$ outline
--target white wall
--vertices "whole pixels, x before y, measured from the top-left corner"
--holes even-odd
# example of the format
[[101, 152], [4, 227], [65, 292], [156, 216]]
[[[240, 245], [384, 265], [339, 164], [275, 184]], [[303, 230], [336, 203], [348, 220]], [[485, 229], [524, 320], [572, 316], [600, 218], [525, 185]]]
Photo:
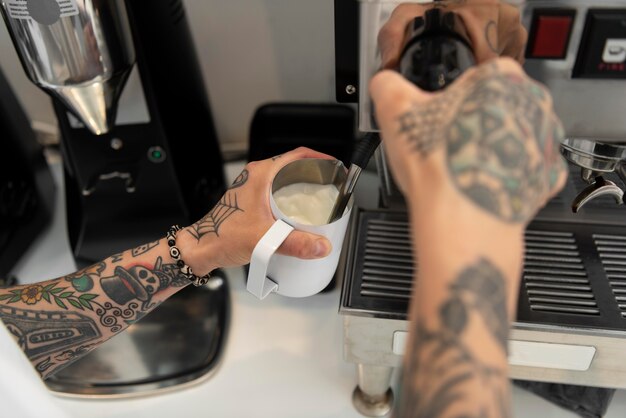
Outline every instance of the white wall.
[[[334, 102], [334, 61], [333, 0], [184, 0], [213, 110], [219, 137], [224, 149], [243, 149], [247, 143], [249, 125], [254, 111], [259, 105], [272, 101]], [[8, 78], [33, 121], [55, 124], [54, 118], [48, 98], [29, 82], [24, 74], [4, 24], [0, 24], [0, 66]]]

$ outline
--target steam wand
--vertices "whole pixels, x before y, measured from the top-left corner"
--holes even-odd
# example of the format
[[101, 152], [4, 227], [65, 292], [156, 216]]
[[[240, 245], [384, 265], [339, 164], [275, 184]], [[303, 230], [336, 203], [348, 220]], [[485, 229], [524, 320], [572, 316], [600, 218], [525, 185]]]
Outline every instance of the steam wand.
[[[436, 91], [445, 88], [475, 63], [467, 32], [461, 17], [453, 12], [444, 13], [440, 8], [434, 8], [427, 11], [423, 17], [416, 17], [407, 29], [408, 33], [407, 40], [401, 55], [399, 72], [412, 82], [422, 89], [428, 91]], [[375, 132], [370, 132], [358, 143], [352, 157], [350, 166], [346, 180], [341, 188], [328, 220], [329, 224], [342, 216], [353, 192], [354, 188], [362, 170], [367, 164], [380, 144], [380, 135]]]

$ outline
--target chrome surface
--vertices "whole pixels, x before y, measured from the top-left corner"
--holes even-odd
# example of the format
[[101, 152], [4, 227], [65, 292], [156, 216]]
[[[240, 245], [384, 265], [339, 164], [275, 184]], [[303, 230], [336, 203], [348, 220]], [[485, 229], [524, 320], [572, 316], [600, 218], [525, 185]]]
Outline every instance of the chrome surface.
[[[622, 361], [624, 349], [626, 345], [626, 333], [622, 332], [522, 323], [514, 323], [509, 336], [509, 340], [566, 344], [577, 346], [592, 346], [596, 348], [596, 353], [589, 368], [585, 372], [546, 367], [530, 367], [510, 365], [509, 374], [511, 378], [518, 379], [613, 388], [626, 389], [626, 364]], [[395, 332], [408, 332], [409, 321], [404, 321], [349, 315], [344, 315], [344, 357], [346, 361], [358, 364], [368, 364], [394, 368], [402, 366], [402, 355], [395, 354], [392, 350], [393, 336]], [[378, 386], [384, 384], [384, 379], [379, 375]], [[376, 379], [377, 374], [373, 374], [365, 379]]]
[[[615, 314], [618, 307], [626, 307], [626, 250], [626, 227], [609, 224], [586, 225], [565, 219], [560, 221], [538, 219], [525, 231], [525, 250], [520, 299], [524, 303], [519, 310], [523, 322], [541, 318], [541, 314], [552, 314], [550, 321], [568, 320], [564, 323], [597, 328], [603, 326], [626, 331], [626, 324], [616, 320]], [[409, 225], [406, 221], [400, 221], [398, 213], [383, 210], [361, 212], [351, 225], [344, 282], [340, 312], [357, 315], [405, 319], [415, 272], [418, 266], [414, 264]], [[620, 299], [614, 298], [607, 283], [617, 286]], [[623, 209], [613, 207], [614, 213], [621, 214]], [[384, 301], [373, 306], [372, 301]], [[603, 207], [592, 207], [597, 211]], [[564, 314], [562, 318], [553, 314]], [[577, 215], [569, 215], [575, 220]]]
[[51, 95], [57, 98], [95, 134], [102, 134], [108, 132], [115, 120], [118, 99], [135, 61], [135, 53], [124, 0], [52, 0], [45, 2], [20, 2], [13, 0], [3, 0], [1, 10], [24, 69], [31, 81]]
[[358, 385], [353, 392], [352, 398], [353, 404], [358, 411], [362, 414], [369, 417], [382, 417], [386, 415], [391, 411], [394, 400], [394, 396], [390, 384], [393, 368], [363, 364], [357, 364]]
[[625, 80], [571, 78], [572, 72], [580, 45], [588, 9], [593, 8], [615, 8], [622, 9], [626, 7], [623, 0], [526, 0], [522, 9], [522, 23], [529, 28], [534, 7], [564, 8], [576, 10], [576, 18], [573, 26], [566, 58], [562, 60], [527, 59], [524, 65], [525, 70], [534, 78], [548, 86], [553, 98], [555, 110], [563, 123], [567, 138], [582, 138], [604, 143], [626, 143], [626, 120], [623, 116], [624, 100], [626, 96], [626, 84]]
[[[424, 3], [433, 3], [413, 0], [408, 1], [394, 0], [359, 0], [359, 31], [359, 86], [369, 86], [370, 81], [373, 76], [381, 67], [381, 58], [378, 43], [378, 35], [380, 30], [387, 21], [396, 7], [403, 3], [417, 2]], [[361, 88], [359, 91], [359, 130], [363, 132], [368, 132], [379, 131], [373, 122], [373, 104], [370, 97], [368, 88]]]
[[359, 177], [362, 170], [360, 167], [353, 163], [348, 170], [347, 176], [341, 187], [338, 188], [339, 192], [328, 219], [328, 223], [331, 223], [341, 218], [349, 202]]
[[[624, 160], [626, 156], [626, 140], [626, 120], [623, 116], [623, 101], [626, 96], [626, 81], [618, 79], [594, 79], [572, 78], [572, 73], [582, 39], [587, 13], [590, 8], [626, 8], [622, 0], [604, 0], [600, 2], [585, 0], [527, 0], [523, 11], [522, 20], [526, 27], [530, 26], [534, 7], [545, 7], [573, 9], [577, 12], [565, 60], [528, 59], [524, 65], [529, 75], [545, 84], [552, 94], [556, 112], [562, 120], [567, 138], [562, 142], [562, 152], [565, 158], [581, 167], [597, 173], [616, 172], [624, 182]], [[602, 195], [613, 195], [617, 203], [622, 203], [619, 189], [622, 185], [612, 184], [604, 184], [600, 182], [588, 188], [572, 202], [572, 209], [576, 212], [586, 203]]]
[[311, 159], [305, 159], [290, 163], [283, 167], [276, 175], [272, 183], [272, 193], [273, 193], [285, 186], [295, 183], [304, 181], [317, 184], [334, 184], [338, 189], [345, 183], [347, 176], [345, 167], [341, 161], [337, 160]]
[[362, 281], [361, 295], [394, 298], [409, 299], [414, 275], [414, 268], [408, 223], [379, 220], [371, 222], [365, 242], [365, 252]]
[[374, 155], [381, 188], [382, 194], [387, 196], [390, 195], [393, 181], [389, 167], [386, 158], [386, 154], [384, 151], [384, 147], [379, 146]]
[[386, 156], [383, 146], [379, 146], [375, 153], [375, 159], [377, 172], [380, 183], [380, 188], [381, 206], [389, 209], [406, 210], [406, 203], [403, 196], [393, 178]]
[[391, 410], [393, 406], [394, 398], [391, 388], [388, 389], [384, 395], [378, 398], [372, 398], [368, 396], [357, 386], [354, 390], [352, 396], [352, 401], [355, 408], [358, 412], [365, 416], [372, 417], [382, 417], [387, 415]]
[[132, 173], [128, 172], [112, 171], [114, 172], [103, 173], [94, 178], [88, 183], [86, 187], [81, 190], [82, 196], [88, 196], [92, 194], [96, 189], [99, 183], [104, 182], [115, 179], [122, 179], [124, 182], [124, 188], [127, 193], [134, 193], [136, 190], [136, 180]]
[[602, 177], [597, 177], [595, 181], [594, 181], [578, 195], [572, 203], [572, 210], [576, 213], [588, 202], [602, 196], [610, 196], [614, 198], [616, 204], [623, 204], [624, 191], [610, 180], [606, 180]]
[[111, 148], [115, 150], [120, 150], [123, 146], [123, 142], [121, 139], [117, 138], [113, 138], [112, 140], [111, 138], [110, 144]]
[[624, 163], [626, 156], [626, 146], [615, 144], [609, 144], [588, 139], [579, 138], [575, 139], [567, 138], [561, 143], [561, 152], [567, 160], [581, 167], [581, 178], [590, 184], [576, 196], [572, 202], [572, 211], [576, 213], [589, 202], [602, 196], [612, 196], [617, 204], [624, 204], [624, 191], [615, 183], [602, 177], [603, 173], [615, 172], [624, 183], [625, 170]]
[[594, 242], [598, 249], [602, 263], [619, 308], [622, 317], [626, 318], [626, 236], [597, 234], [593, 236]]
[[49, 389], [57, 395], [73, 397], [103, 397], [110, 398], [144, 396], [160, 393], [198, 383], [211, 376], [220, 363], [229, 319], [229, 291], [226, 281], [215, 275], [208, 284], [202, 287], [187, 286], [148, 315], [83, 358], [50, 377], [45, 382]]
[[[389, 19], [395, 8], [402, 4], [411, 3], [419, 3], [425, 5], [439, 4], [439, 6], [446, 5], [463, 4], [466, 0], [444, 0], [440, 1], [414, 0], [359, 0], [359, 86], [363, 86], [359, 91], [359, 130], [363, 132], [379, 131], [373, 120], [373, 106], [368, 87], [371, 79], [382, 67], [380, 49], [378, 43], [378, 36], [381, 29]], [[509, 0], [506, 2], [518, 5], [524, 4], [523, 0]]]
[[582, 315], [598, 315], [600, 311], [591, 287], [588, 276], [582, 261], [580, 251], [573, 233], [538, 231], [528, 230], [525, 235], [526, 247], [523, 275], [523, 287], [521, 291], [526, 291], [531, 311], [544, 312], [576, 313]]
[[[566, 158], [583, 168], [591, 169], [597, 172], [618, 172], [622, 180], [626, 179], [626, 168], [620, 163], [626, 156], [626, 145], [626, 120], [623, 116], [623, 99], [626, 95], [626, 84], [625, 80], [571, 78], [581, 41], [587, 12], [590, 8], [625, 8], [624, 0], [605, 0], [601, 1], [583, 0], [520, 0], [507, 2], [520, 7], [524, 27], [529, 28], [535, 8], [564, 8], [577, 11], [566, 56], [564, 60], [540, 59], [527, 59], [524, 66], [529, 75], [546, 85], [552, 94], [555, 109], [563, 124], [567, 138], [564, 142], [563, 153]], [[359, 70], [361, 86], [367, 86], [372, 76], [379, 70], [381, 63], [378, 48], [378, 33], [394, 9], [401, 1], [360, 0], [360, 20], [359, 49], [360, 57]], [[384, 155], [376, 157], [383, 187], [383, 202], [386, 208], [402, 204], [401, 196], [389, 173], [389, 168], [384, 162]], [[359, 129], [363, 131], [374, 131], [378, 128], [373, 124], [371, 99], [366, 88], [359, 91]]]
[[[547, 85], [553, 96], [555, 109], [563, 123], [566, 135], [562, 151], [565, 157], [573, 163], [566, 190], [550, 202], [540, 214], [539, 223], [547, 229], [532, 229], [526, 232], [526, 250], [520, 301], [525, 314], [524, 319], [514, 323], [509, 338], [519, 341], [594, 347], [596, 351], [589, 367], [585, 371], [546, 367], [511, 365], [511, 378], [549, 382], [626, 389], [626, 364], [621, 360], [626, 346], [626, 280], [626, 234], [605, 232], [625, 230], [624, 209], [613, 204], [617, 200], [623, 201], [623, 193], [618, 186], [620, 178], [626, 185], [626, 120], [623, 116], [626, 80], [572, 79], [572, 71], [577, 57], [588, 8], [626, 8], [624, 0], [528, 0], [511, 2], [521, 6], [523, 24], [529, 28], [535, 7], [576, 9], [576, 16], [565, 60], [526, 60], [525, 69], [534, 78]], [[344, 318], [344, 359], [358, 365], [374, 365], [382, 367], [400, 367], [402, 356], [394, 351], [394, 334], [408, 332], [406, 313], [414, 270], [409, 231], [398, 232], [381, 212], [381, 221], [369, 221], [372, 227], [354, 221], [351, 225], [340, 311]], [[360, 41], [360, 85], [367, 86], [371, 76], [381, 65], [377, 49], [377, 33], [394, 6], [371, 0], [361, 0]], [[388, 163], [381, 148], [377, 155], [383, 206], [405, 212], [406, 208], [395, 204], [399, 192], [391, 176]], [[374, 130], [371, 101], [366, 91], [359, 91], [360, 130]], [[571, 204], [576, 195], [580, 195], [579, 213], [571, 214]], [[534, 354], [541, 363], [544, 354], [540, 350]], [[384, 385], [384, 379], [379, 377], [377, 385]], [[377, 379], [373, 372], [366, 380]], [[581, 194], [590, 183], [594, 187]], [[596, 227], [604, 232], [591, 233]], [[581, 169], [582, 181], [577, 174]]]
[[[378, 44], [378, 34], [381, 28], [389, 18], [392, 12], [400, 2], [360, 1], [359, 66], [359, 86], [369, 86], [370, 81], [373, 76], [381, 67], [381, 59]], [[370, 132], [378, 130], [373, 123], [373, 104], [367, 88], [361, 88], [359, 91], [359, 130], [363, 132]]]
[[566, 159], [576, 164], [582, 168], [590, 170], [594, 172], [611, 172], [616, 171], [617, 167], [626, 157], [626, 146], [615, 144], [610, 144], [590, 139], [582, 138], [565, 138], [561, 144], [561, 152]]
[[623, 204], [624, 191], [615, 183], [602, 177], [603, 173], [616, 172], [623, 182], [625, 170], [624, 164], [626, 157], [626, 146], [595, 141], [590, 139], [576, 138], [577, 139], [567, 138], [561, 142], [561, 152], [567, 160], [581, 167], [581, 178], [590, 184], [576, 196], [571, 205], [575, 214], [588, 202], [602, 196], [612, 196], [617, 204]]
[[[620, 359], [626, 344], [626, 288], [626, 230], [623, 220], [620, 226], [608, 224], [602, 227], [597, 219], [588, 225], [584, 222], [577, 223], [574, 214], [570, 218], [546, 221], [537, 220], [525, 234], [526, 248], [518, 314], [521, 319], [513, 324], [509, 339], [534, 347], [532, 351], [517, 352], [511, 359], [511, 377], [518, 379], [626, 389], [626, 365]], [[409, 327], [405, 310], [410, 296], [415, 267], [412, 261], [409, 227], [407, 221], [397, 221], [401, 214], [386, 210], [366, 211], [365, 224], [355, 220], [351, 225], [340, 311], [344, 318], [344, 359], [359, 366], [359, 380], [375, 387], [379, 397], [388, 390], [387, 378], [371, 366], [377, 366], [384, 370], [401, 366], [403, 348], [396, 340], [398, 334], [408, 335]], [[566, 350], [589, 348], [596, 351], [583, 369], [575, 368], [585, 359], [563, 355], [554, 360], [554, 347], [560, 344]], [[605, 213], [606, 208], [599, 201], [588, 208], [589, 214]], [[622, 210], [611, 205], [610, 213], [620, 214]], [[371, 303], [374, 299], [382, 302], [378, 305]], [[612, 232], [589, 232], [599, 230]], [[357, 270], [360, 276], [353, 276]]]

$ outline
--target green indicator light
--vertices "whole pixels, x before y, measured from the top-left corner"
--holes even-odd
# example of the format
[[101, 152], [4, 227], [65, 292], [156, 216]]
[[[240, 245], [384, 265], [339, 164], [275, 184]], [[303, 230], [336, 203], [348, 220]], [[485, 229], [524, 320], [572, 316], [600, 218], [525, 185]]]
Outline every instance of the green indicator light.
[[164, 161], [165, 161], [166, 155], [165, 151], [160, 147], [158, 146], [153, 146], [148, 149], [147, 156], [149, 160], [150, 161], [154, 163], [160, 163]]

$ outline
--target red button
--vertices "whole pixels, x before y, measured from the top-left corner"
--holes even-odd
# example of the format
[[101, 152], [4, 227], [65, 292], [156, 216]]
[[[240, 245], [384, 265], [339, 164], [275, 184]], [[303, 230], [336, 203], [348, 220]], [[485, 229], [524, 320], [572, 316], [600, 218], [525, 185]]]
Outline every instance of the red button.
[[531, 38], [532, 45], [530, 45], [528, 58], [540, 58], [561, 59], [565, 58], [573, 20], [573, 16], [560, 16], [547, 15], [543, 16], [536, 16], [533, 26], [534, 34]]

